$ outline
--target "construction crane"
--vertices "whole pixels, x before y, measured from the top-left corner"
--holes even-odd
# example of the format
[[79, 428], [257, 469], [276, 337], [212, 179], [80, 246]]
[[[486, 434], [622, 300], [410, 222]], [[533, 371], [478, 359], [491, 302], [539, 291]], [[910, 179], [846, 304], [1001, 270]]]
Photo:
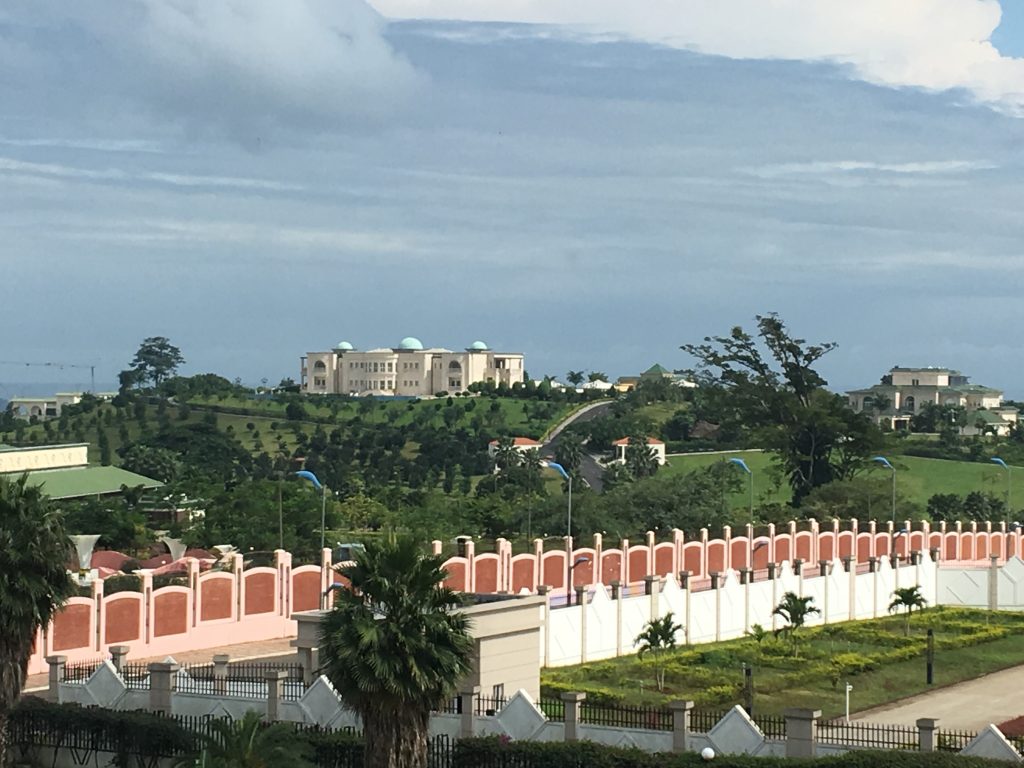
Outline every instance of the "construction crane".
[[88, 369], [90, 372], [90, 392], [95, 393], [96, 389], [95, 384], [95, 365], [91, 365], [51, 362], [34, 362], [12, 361], [0, 361], [0, 365], [8, 366], [41, 367], [62, 370], [66, 368], [83, 369]]

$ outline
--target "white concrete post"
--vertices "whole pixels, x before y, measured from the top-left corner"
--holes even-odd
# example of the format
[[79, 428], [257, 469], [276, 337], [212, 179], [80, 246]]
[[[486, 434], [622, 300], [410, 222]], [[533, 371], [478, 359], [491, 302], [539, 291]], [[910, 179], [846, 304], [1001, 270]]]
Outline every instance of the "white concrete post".
[[473, 686], [459, 693], [460, 707], [460, 738], [472, 738], [474, 735], [475, 723], [475, 701], [480, 692], [480, 686]]
[[[230, 656], [226, 654], [218, 654], [213, 656], [212, 660], [213, 664], [213, 690], [216, 695], [225, 695]], [[304, 677], [310, 677], [305, 681], [308, 686], [312, 681], [312, 674], [311, 669], [307, 669], [305, 662], [303, 662], [303, 667]], [[301, 652], [300, 648], [300, 658], [302, 658]]]
[[564, 717], [564, 740], [567, 742], [576, 742], [579, 738], [580, 710], [580, 706], [586, 698], [586, 693], [582, 692], [567, 692], [561, 694], [561, 698], [564, 703], [565, 712]]
[[155, 662], [149, 664], [150, 694], [150, 709], [165, 714], [173, 714], [173, 696], [176, 686], [176, 675], [180, 668], [176, 662]]
[[998, 609], [998, 580], [999, 574], [998, 555], [990, 555], [990, 565], [988, 577], [988, 608], [993, 611]]
[[123, 645], [117, 645], [109, 647], [109, 652], [111, 656], [111, 661], [114, 667], [119, 674], [123, 671], [124, 664], [130, 650], [129, 646]]
[[60, 703], [60, 691], [59, 686], [63, 682], [67, 660], [67, 656], [63, 655], [53, 655], [45, 657], [49, 668], [47, 699], [54, 703]]
[[785, 753], [787, 758], [812, 758], [816, 756], [817, 727], [817, 721], [821, 716], [821, 711], [803, 708], [790, 708], [783, 711], [786, 723], [786, 740]]
[[690, 714], [695, 705], [693, 701], [685, 701], [678, 700], [669, 702], [668, 707], [672, 713], [673, 729], [673, 752], [685, 752], [689, 750], [690, 732]]
[[283, 683], [288, 674], [285, 670], [276, 669], [274, 670], [265, 670], [264, 677], [267, 687], [267, 711], [266, 713], [267, 721], [272, 723], [280, 720], [280, 707], [283, 690]]
[[935, 752], [937, 747], [937, 740], [936, 736], [938, 720], [931, 718], [921, 718], [916, 721], [919, 737], [919, 750], [922, 752]]

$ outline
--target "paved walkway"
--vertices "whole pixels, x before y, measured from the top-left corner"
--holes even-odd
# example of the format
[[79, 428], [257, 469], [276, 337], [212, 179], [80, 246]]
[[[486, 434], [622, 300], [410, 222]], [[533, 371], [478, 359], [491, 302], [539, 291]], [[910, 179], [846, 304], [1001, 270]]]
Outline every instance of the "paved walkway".
[[992, 674], [854, 714], [850, 720], [905, 725], [914, 725], [917, 719], [927, 717], [939, 719], [939, 728], [979, 730], [991, 723], [997, 724], [1024, 715], [1024, 666], [1018, 666]]
[[[281, 638], [271, 640], [228, 645], [174, 654], [175, 661], [184, 664], [211, 662], [213, 655], [224, 654], [230, 655], [232, 661], [252, 661], [272, 658], [283, 663], [298, 663], [298, 656], [290, 644], [292, 638]], [[29, 676], [24, 692], [37, 692], [46, 690], [48, 683], [48, 674]], [[166, 656], [137, 657], [129, 655], [128, 660], [133, 663], [140, 663], [165, 660]]]

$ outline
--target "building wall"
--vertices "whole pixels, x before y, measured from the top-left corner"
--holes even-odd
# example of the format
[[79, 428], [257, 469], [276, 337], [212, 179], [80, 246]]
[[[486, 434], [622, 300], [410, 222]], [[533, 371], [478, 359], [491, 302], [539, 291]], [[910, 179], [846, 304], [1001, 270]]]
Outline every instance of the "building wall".
[[497, 353], [489, 350], [455, 352], [443, 349], [407, 350], [378, 349], [365, 351], [344, 351], [310, 352], [302, 359], [301, 378], [304, 391], [314, 394], [373, 394], [393, 396], [429, 396], [441, 391], [458, 392], [466, 390], [471, 384], [491, 381], [511, 385], [524, 379], [524, 359], [521, 354]]
[[44, 446], [33, 448], [22, 448], [0, 451], [0, 474], [29, 471], [84, 466], [88, 464], [88, 445], [84, 444], [77, 445]]

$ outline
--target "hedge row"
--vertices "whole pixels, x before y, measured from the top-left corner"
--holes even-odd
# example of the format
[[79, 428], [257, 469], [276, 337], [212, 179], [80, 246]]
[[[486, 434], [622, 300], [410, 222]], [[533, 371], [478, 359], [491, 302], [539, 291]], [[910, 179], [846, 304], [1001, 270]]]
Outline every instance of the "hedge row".
[[703, 759], [699, 753], [653, 754], [634, 749], [625, 749], [584, 742], [575, 743], [510, 741], [492, 737], [459, 740], [455, 743], [452, 768], [696, 768], [700, 765], [704, 768], [995, 768], [1006, 764], [999, 761], [963, 756], [952, 753], [928, 753], [896, 751], [859, 751], [814, 759], [798, 759], [719, 754], [710, 762]]

